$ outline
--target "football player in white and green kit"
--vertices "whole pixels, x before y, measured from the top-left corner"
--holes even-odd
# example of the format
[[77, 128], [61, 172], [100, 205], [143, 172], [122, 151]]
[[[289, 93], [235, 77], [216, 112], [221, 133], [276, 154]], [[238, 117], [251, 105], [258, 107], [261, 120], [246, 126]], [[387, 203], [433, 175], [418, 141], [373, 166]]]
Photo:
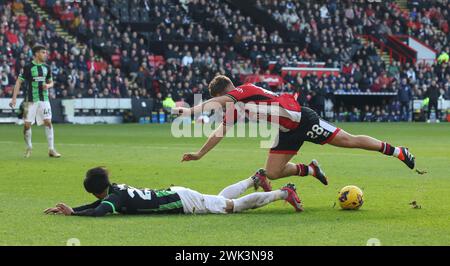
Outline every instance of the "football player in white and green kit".
[[48, 52], [45, 46], [39, 44], [32, 47], [33, 60], [25, 66], [21, 71], [15, 85], [10, 107], [15, 109], [16, 103], [16, 98], [23, 82], [25, 85], [24, 120], [24, 139], [27, 146], [24, 156], [27, 158], [31, 155], [32, 147], [32, 136], [31, 127], [36, 121], [38, 126], [43, 125], [45, 126], [45, 131], [48, 143], [48, 153], [50, 157], [58, 158], [62, 156], [54, 149], [54, 134], [51, 120], [52, 116], [51, 108], [49, 100], [49, 88], [53, 87], [53, 81], [50, 67], [45, 64], [48, 56]]
[[205, 214], [209, 213], [218, 214], [238, 213], [243, 211], [262, 207], [270, 203], [280, 200], [284, 200], [291, 204], [298, 213], [304, 210], [294, 184], [288, 184], [278, 190], [274, 190], [269, 192], [256, 192], [240, 197], [244, 192], [253, 186], [256, 189], [261, 186], [259, 176], [253, 176], [231, 185], [225, 188], [217, 195], [207, 195], [185, 187], [173, 186], [167, 189], [159, 190], [145, 188], [141, 189], [136, 188], [123, 184], [118, 185], [110, 182], [108, 169], [101, 167], [96, 167], [87, 171], [84, 181], [84, 186], [86, 191], [94, 195], [98, 200], [93, 203], [73, 208], [63, 203], [59, 203], [54, 207], [44, 210], [44, 214], [63, 214], [69, 216], [83, 216], [100, 217], [110, 214], [118, 213], [121, 214], [153, 214], [157, 213], [176, 214]]

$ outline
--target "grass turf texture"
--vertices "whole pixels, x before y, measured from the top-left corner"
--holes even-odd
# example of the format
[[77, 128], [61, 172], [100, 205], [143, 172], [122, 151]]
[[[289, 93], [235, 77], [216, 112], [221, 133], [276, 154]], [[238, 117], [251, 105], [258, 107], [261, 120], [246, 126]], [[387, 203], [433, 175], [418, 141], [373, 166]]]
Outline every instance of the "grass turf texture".
[[[83, 190], [82, 182], [85, 170], [102, 164], [110, 169], [113, 181], [139, 187], [164, 188], [172, 184], [185, 186], [207, 194], [216, 194], [224, 187], [249, 176], [266, 162], [267, 151], [259, 148], [259, 139], [251, 138], [224, 139], [222, 143], [200, 161], [180, 163], [182, 153], [198, 150], [205, 138], [172, 138], [169, 125], [99, 125], [91, 126], [55, 125], [56, 148], [65, 156], [60, 159], [50, 159], [47, 155], [47, 147], [43, 128], [33, 127], [34, 150], [31, 159], [21, 158], [24, 147], [21, 126], [0, 125], [0, 181], [0, 245], [65, 245], [68, 238], [79, 238], [82, 245], [365, 245], [369, 238], [379, 238], [382, 245], [450, 245], [450, 178], [448, 169], [450, 165], [450, 124], [369, 124], [338, 124], [353, 134], [368, 134], [396, 145], [406, 145], [416, 155], [418, 168], [425, 168], [429, 173], [420, 177], [396, 159], [367, 151], [335, 148], [329, 145], [322, 146], [306, 143], [294, 161], [309, 163], [312, 158], [317, 158], [330, 178], [330, 185], [325, 187], [312, 177], [291, 177], [272, 182], [275, 189], [288, 182], [295, 182], [305, 206], [305, 212], [296, 214], [291, 206], [280, 201], [260, 209], [229, 215], [189, 215], [111, 216], [102, 218], [46, 216], [41, 211], [62, 201], [74, 207], [95, 200]], [[365, 192], [365, 204], [360, 211], [343, 211], [333, 206], [339, 189], [350, 184], [360, 186]], [[422, 209], [413, 209], [409, 204], [414, 199]]]

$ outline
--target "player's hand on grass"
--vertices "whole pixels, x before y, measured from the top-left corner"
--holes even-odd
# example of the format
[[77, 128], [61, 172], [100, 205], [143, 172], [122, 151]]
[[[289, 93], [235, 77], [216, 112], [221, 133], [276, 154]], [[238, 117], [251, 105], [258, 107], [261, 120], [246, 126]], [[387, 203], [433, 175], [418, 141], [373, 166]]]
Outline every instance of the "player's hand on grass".
[[182, 162], [185, 161], [190, 161], [197, 160], [201, 159], [202, 156], [198, 153], [187, 153], [183, 155]]
[[48, 208], [44, 210], [44, 214], [61, 214], [60, 210], [56, 207], [52, 207], [54, 208]]
[[61, 213], [67, 216], [72, 214], [74, 212], [72, 208], [67, 205], [63, 203], [60, 203], [56, 205], [56, 206]]
[[11, 99], [11, 103], [10, 101], [9, 105], [13, 110], [15, 108], [16, 104], [16, 99], [12, 98], [14, 99]]

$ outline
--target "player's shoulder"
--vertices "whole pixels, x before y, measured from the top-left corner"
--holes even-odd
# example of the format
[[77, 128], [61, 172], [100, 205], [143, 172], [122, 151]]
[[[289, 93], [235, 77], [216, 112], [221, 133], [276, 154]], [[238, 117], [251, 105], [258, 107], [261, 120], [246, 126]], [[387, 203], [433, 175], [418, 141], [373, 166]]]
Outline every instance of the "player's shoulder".
[[124, 194], [128, 194], [127, 192], [128, 186], [124, 184], [114, 184], [116, 183], [112, 184], [109, 190], [109, 194], [108, 194], [107, 198], [121, 198]]
[[112, 185], [111, 183], [111, 188], [116, 191], [125, 190], [130, 187], [126, 184], [121, 184], [113, 183]]
[[34, 66], [33, 65], [32, 61], [28, 61], [30, 62], [26, 62], [23, 68], [24, 69], [30, 69]]
[[128, 185], [124, 184], [119, 184], [113, 183], [110, 188], [110, 193], [114, 194], [119, 195], [124, 192], [126, 193], [126, 192], [129, 187]]
[[259, 87], [252, 83], [244, 83], [244, 84], [237, 87], [236, 88], [236, 89], [245, 90], [259, 90], [263, 88]]
[[246, 83], [237, 87], [233, 90], [234, 94], [238, 95], [242, 94], [243, 95], [250, 95], [259, 94], [264, 91], [263, 90], [262, 88], [255, 85], [251, 83]]

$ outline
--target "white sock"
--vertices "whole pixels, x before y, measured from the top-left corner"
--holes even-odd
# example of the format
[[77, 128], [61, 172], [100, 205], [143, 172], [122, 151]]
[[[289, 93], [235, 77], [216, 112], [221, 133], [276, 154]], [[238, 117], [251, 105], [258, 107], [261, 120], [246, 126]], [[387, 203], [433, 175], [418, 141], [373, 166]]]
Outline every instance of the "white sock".
[[25, 130], [24, 135], [24, 139], [27, 146], [27, 148], [32, 149], [32, 132], [31, 128], [27, 130]]
[[[296, 166], [298, 171], [297, 175], [302, 177], [305, 176], [315, 176], [315, 171], [313, 166], [304, 164], [297, 164]], [[307, 175], [306, 173], [307, 171]]]
[[234, 206], [233, 212], [241, 212], [248, 209], [258, 208], [266, 205], [269, 203], [286, 198], [288, 194], [286, 191], [278, 190], [268, 192], [256, 192], [245, 196], [238, 199], [233, 200]]
[[45, 132], [47, 137], [48, 145], [49, 150], [54, 150], [54, 138], [53, 127], [49, 127], [45, 126]]
[[248, 188], [252, 187], [254, 183], [252, 178], [251, 177], [229, 186], [223, 189], [219, 194], [219, 196], [222, 196], [228, 199], [235, 199], [245, 192]]
[[314, 168], [312, 166], [308, 166], [308, 175], [313, 176], [315, 175]]
[[395, 148], [394, 152], [392, 156], [397, 157], [397, 159], [401, 151], [399, 147], [395, 147]]

